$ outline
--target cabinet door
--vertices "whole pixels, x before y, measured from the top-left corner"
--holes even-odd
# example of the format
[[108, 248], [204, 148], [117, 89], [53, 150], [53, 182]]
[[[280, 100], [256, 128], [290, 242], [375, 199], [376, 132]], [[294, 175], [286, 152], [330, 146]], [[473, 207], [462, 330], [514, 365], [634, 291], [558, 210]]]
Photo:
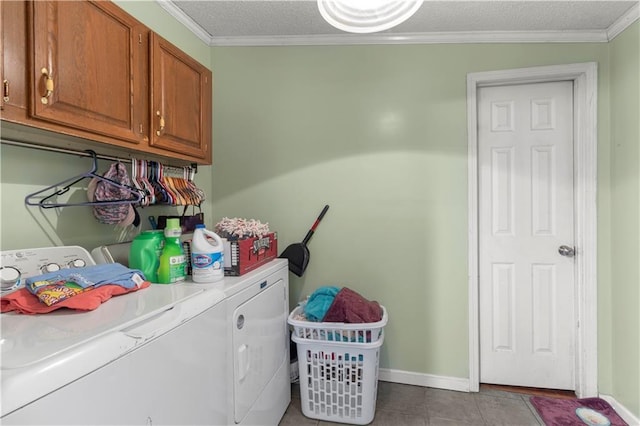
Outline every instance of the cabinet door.
[[27, 49], [26, 42], [27, 27], [26, 2], [22, 1], [1, 1], [0, 6], [0, 31], [1, 35], [0, 46], [0, 73], [2, 80], [2, 91], [0, 99], [0, 112], [2, 119], [14, 121], [24, 121], [27, 116], [26, 58]]
[[112, 3], [101, 1], [34, 1], [33, 6], [32, 30], [33, 38], [33, 59], [30, 72], [32, 87], [31, 114], [39, 119], [137, 144], [147, 140], [148, 130], [148, 76], [146, 63], [148, 59], [148, 29]]
[[202, 159], [206, 163], [211, 163], [212, 115], [212, 72], [156, 34], [151, 33], [151, 79], [152, 83], [151, 102], [151, 145], [160, 149], [185, 154]]

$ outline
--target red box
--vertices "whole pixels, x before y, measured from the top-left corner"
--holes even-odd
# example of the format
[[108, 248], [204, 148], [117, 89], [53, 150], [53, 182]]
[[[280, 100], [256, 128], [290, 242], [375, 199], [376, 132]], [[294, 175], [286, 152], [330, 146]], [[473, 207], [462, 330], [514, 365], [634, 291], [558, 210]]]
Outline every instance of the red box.
[[246, 238], [238, 240], [231, 240], [223, 239], [224, 245], [224, 276], [240, 276], [276, 258], [277, 256], [277, 233], [272, 232], [261, 238]]

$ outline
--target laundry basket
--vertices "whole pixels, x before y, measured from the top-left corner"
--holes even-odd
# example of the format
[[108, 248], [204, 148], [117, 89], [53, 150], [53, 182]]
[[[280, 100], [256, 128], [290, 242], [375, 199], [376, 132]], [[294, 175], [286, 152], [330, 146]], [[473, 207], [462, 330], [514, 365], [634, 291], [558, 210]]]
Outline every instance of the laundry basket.
[[374, 419], [377, 393], [379, 354], [384, 338], [383, 329], [388, 319], [386, 310], [382, 306], [383, 316], [381, 321], [373, 323], [354, 324], [327, 322], [314, 322], [296, 319], [302, 312], [303, 307], [299, 306], [294, 309], [289, 316], [288, 322], [294, 329], [291, 337], [297, 347], [301, 404], [302, 412], [307, 417], [334, 422], [357, 424], [368, 424]]

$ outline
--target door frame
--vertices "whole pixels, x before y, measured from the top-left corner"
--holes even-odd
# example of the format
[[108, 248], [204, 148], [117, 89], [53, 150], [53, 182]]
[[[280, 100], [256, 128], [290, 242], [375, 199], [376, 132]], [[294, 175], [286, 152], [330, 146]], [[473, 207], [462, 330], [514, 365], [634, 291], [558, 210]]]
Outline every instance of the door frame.
[[574, 270], [576, 303], [575, 390], [578, 397], [598, 396], [597, 372], [597, 227], [596, 206], [597, 170], [597, 62], [535, 67], [472, 73], [467, 74], [468, 169], [468, 233], [469, 353], [469, 391], [479, 392], [480, 376], [479, 288], [478, 173], [477, 91], [481, 87], [560, 81], [573, 81], [574, 115], [574, 205], [575, 223], [574, 228], [576, 253]]

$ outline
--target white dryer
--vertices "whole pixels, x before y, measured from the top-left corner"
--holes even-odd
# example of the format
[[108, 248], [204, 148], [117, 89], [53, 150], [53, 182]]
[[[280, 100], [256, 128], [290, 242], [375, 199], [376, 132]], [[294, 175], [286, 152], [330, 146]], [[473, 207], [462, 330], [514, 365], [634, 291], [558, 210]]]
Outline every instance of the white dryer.
[[289, 306], [288, 297], [288, 260], [278, 259], [258, 269], [243, 276], [243, 282], [237, 278], [225, 277], [222, 290], [227, 296], [227, 318], [230, 329], [228, 336], [229, 353], [228, 364], [234, 367], [228, 371], [227, 380], [231, 385], [228, 424], [259, 425], [277, 425], [287, 408], [291, 398], [289, 364], [289, 336], [287, 320]]

